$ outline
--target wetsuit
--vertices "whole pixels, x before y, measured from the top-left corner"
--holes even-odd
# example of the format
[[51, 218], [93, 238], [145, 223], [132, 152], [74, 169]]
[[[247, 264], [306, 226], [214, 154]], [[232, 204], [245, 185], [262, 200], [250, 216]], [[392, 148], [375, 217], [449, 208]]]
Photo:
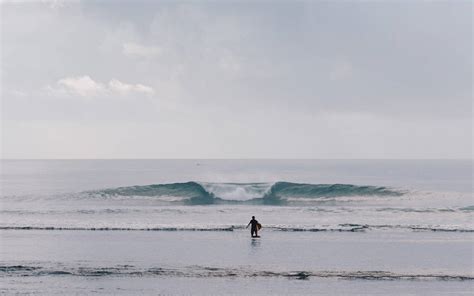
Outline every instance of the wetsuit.
[[249, 224], [251, 224], [251, 236], [254, 237], [258, 236], [258, 232], [257, 234], [258, 228], [257, 230], [258, 221], [254, 219], [253, 219], [251, 220], [250, 220]]

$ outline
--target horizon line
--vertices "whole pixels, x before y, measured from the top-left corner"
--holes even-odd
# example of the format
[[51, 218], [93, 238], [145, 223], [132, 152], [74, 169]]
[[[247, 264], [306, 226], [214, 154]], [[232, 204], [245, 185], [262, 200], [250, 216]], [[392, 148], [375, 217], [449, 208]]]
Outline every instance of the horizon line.
[[8, 160], [474, 160], [472, 156], [471, 158], [0, 158], [1, 161]]

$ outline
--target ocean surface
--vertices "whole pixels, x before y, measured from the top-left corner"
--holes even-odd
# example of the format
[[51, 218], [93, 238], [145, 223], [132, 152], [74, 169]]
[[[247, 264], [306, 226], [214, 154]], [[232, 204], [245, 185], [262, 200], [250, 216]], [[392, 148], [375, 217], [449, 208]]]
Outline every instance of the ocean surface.
[[[0, 275], [2, 282], [0, 293], [9, 294], [93, 294], [235, 295], [316, 294], [338, 295], [472, 294], [474, 279], [473, 245], [474, 231], [473, 160], [2, 160], [0, 176]], [[253, 214], [263, 226], [260, 239], [252, 239], [246, 226]]]

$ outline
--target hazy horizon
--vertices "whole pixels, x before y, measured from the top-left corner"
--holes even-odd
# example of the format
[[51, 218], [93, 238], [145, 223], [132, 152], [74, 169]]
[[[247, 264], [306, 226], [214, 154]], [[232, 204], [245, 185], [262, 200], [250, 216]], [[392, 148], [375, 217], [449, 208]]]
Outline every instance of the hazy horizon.
[[37, 161], [46, 160], [244, 160], [279, 160], [283, 161], [288, 160], [326, 160], [330, 161], [345, 160], [352, 160], [356, 161], [358, 160], [362, 161], [366, 160], [371, 161], [378, 161], [376, 160], [385, 161], [396, 161], [411, 160], [416, 161], [418, 160], [423, 161], [427, 161], [431, 160], [436, 161], [474, 161], [474, 158], [193, 158], [188, 158], [0, 158], [0, 160], [13, 160], [11, 161], [20, 160], [39, 160]]

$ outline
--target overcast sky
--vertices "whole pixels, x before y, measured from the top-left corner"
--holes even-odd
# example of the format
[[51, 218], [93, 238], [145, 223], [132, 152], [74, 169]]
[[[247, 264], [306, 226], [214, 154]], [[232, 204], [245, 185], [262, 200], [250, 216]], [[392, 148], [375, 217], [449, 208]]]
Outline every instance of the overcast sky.
[[374, 2], [336, 1], [231, 1], [196, 2], [124, 1], [39, 1], [29, 2], [3, 1], [1, 5], [1, 40], [2, 158], [471, 158], [473, 145], [472, 122], [472, 21], [473, 9], [471, 1], [378, 1]]

